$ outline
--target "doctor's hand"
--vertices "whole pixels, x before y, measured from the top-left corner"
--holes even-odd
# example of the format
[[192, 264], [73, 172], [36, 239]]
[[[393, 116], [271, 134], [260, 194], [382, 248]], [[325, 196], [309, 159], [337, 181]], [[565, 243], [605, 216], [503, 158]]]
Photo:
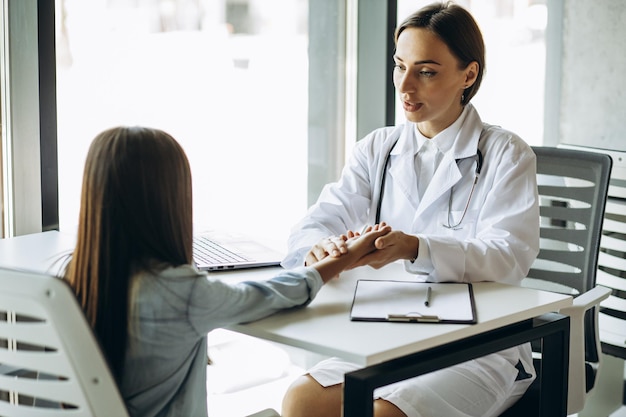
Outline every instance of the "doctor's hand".
[[400, 231], [392, 231], [382, 236], [377, 238], [374, 243], [377, 250], [365, 255], [356, 262], [353, 267], [365, 265], [378, 269], [390, 263], [401, 259], [414, 260], [417, 256], [419, 245], [419, 239], [415, 236], [406, 234]]

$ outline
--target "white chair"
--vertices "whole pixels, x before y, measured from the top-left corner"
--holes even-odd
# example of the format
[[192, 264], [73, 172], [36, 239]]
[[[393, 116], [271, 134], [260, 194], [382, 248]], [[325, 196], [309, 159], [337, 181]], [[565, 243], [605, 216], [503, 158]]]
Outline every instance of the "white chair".
[[[0, 417], [78, 417], [105, 416], [128, 417], [128, 412], [96, 339], [71, 288], [62, 279], [41, 273], [0, 268]], [[281, 417], [275, 410], [266, 409], [248, 417]]]
[[22, 417], [103, 416], [110, 415], [123, 417], [128, 415], [126, 408], [97, 342], [73, 293], [65, 281], [55, 277], [31, 272], [0, 269], [0, 368], [0, 415], [8, 417]]

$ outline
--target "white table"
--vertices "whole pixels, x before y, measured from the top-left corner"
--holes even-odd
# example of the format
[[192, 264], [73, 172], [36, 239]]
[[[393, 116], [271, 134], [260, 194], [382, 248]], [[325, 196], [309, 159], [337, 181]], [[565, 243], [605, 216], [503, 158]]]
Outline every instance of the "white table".
[[75, 244], [75, 237], [73, 234], [63, 233], [56, 231], [47, 231], [49, 232], [38, 233], [10, 238], [0, 239], [0, 266], [7, 268], [24, 269], [40, 272], [46, 272], [54, 274], [58, 274], [61, 263], [66, 255], [70, 254]]
[[[363, 402], [363, 398], [371, 399], [374, 388], [507, 348], [544, 336], [544, 360], [556, 368], [543, 373], [542, 393], [547, 404], [542, 404], [543, 415], [566, 415], [566, 393], [567, 355], [569, 343], [569, 318], [556, 314], [546, 315], [572, 304], [572, 297], [491, 282], [473, 283], [478, 324], [470, 325], [451, 324], [356, 322], [350, 321], [349, 314], [356, 281], [362, 279], [416, 280], [416, 276], [405, 272], [401, 264], [396, 263], [379, 270], [365, 267], [346, 272], [324, 286], [314, 301], [305, 308], [282, 312], [257, 322], [229, 327], [234, 331], [330, 356], [337, 356], [367, 367], [346, 376], [344, 416], [372, 416], [372, 401]], [[275, 268], [244, 272], [227, 272], [220, 276], [233, 280], [269, 278], [276, 272]]]
[[[491, 282], [473, 283], [478, 323], [474, 325], [448, 324], [434, 325], [430, 323], [387, 323], [353, 322], [349, 320], [349, 312], [357, 279], [376, 279], [415, 280], [417, 276], [405, 272], [401, 264], [395, 263], [380, 270], [365, 267], [345, 272], [341, 276], [325, 285], [312, 303], [305, 308], [278, 314], [263, 320], [248, 324], [235, 326], [230, 329], [253, 336], [301, 348], [329, 356], [338, 356], [358, 364], [369, 366], [410, 353], [423, 350], [466, 337], [496, 329], [505, 325], [535, 317], [571, 305], [571, 297]], [[277, 272], [272, 268], [246, 272], [249, 279], [258, 279], [271, 276]], [[231, 272], [219, 275], [227, 278], [229, 274], [238, 275], [237, 281], [243, 277], [242, 272]], [[372, 332], [376, 332], [376, 337], [372, 337]]]
[[[350, 321], [349, 312], [357, 279], [378, 279], [415, 280], [416, 276], [406, 273], [401, 264], [392, 264], [380, 270], [364, 267], [346, 272], [323, 287], [314, 301], [306, 307], [279, 313], [260, 321], [230, 327], [234, 331], [327, 355], [339, 357], [363, 365], [364, 369], [345, 375], [344, 417], [372, 417], [372, 392], [377, 387], [448, 366], [539, 338], [544, 340], [543, 362], [551, 367], [543, 371], [541, 415], [566, 416], [567, 371], [569, 344], [569, 318], [558, 314], [549, 314], [572, 304], [571, 297], [552, 293], [488, 282], [474, 284], [478, 324], [469, 325], [420, 323], [379, 323]], [[67, 254], [74, 244], [74, 236], [54, 231], [0, 240], [0, 266], [38, 271], [55, 271], [56, 263], [63, 254]], [[257, 280], [272, 277], [279, 268], [263, 268], [254, 270], [218, 272], [214, 274], [228, 281]]]

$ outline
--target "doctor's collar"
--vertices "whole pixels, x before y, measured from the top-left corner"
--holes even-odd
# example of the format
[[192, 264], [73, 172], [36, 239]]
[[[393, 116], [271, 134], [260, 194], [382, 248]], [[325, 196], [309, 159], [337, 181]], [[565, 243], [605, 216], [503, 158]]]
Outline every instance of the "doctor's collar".
[[420, 151], [424, 143], [428, 140], [438, 148], [440, 152], [445, 153], [449, 152], [453, 147], [455, 141], [468, 113], [471, 105], [466, 105], [459, 117], [449, 126], [430, 139], [424, 136], [419, 130], [417, 123], [414, 123], [414, 133], [416, 140], [416, 148], [415, 153]]

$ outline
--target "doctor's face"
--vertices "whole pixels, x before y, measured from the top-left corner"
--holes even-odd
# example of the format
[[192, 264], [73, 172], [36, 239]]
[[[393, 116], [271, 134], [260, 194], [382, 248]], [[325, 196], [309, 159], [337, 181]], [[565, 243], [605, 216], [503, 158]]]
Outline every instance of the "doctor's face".
[[446, 44], [436, 35], [430, 31], [422, 28], [409, 27], [402, 31], [397, 39], [393, 77], [395, 87], [398, 92], [407, 120], [418, 124], [419, 132], [428, 137], [432, 137], [453, 123], [462, 112], [461, 99], [464, 89], [472, 84], [476, 78], [477, 68], [477, 63], [473, 62], [466, 68], [460, 68], [459, 61], [450, 51]]

